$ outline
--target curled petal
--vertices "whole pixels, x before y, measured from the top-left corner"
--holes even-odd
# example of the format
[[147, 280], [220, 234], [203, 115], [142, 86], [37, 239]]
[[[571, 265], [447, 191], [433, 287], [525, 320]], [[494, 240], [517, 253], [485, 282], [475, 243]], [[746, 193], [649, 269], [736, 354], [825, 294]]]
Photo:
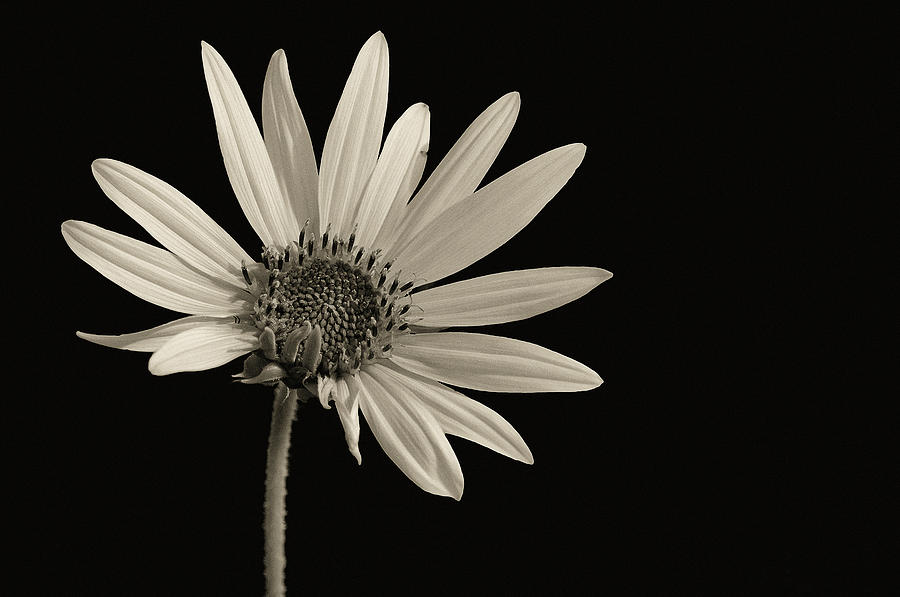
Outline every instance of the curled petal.
[[334, 391], [332, 395], [344, 432], [349, 451], [356, 459], [358, 464], [361, 464], [361, 454], [358, 447], [360, 428], [358, 409], [358, 387], [354, 376], [347, 376], [336, 381]]
[[335, 390], [335, 380], [327, 376], [318, 376], [317, 395], [323, 408], [330, 409], [329, 403], [333, 398], [333, 394]]

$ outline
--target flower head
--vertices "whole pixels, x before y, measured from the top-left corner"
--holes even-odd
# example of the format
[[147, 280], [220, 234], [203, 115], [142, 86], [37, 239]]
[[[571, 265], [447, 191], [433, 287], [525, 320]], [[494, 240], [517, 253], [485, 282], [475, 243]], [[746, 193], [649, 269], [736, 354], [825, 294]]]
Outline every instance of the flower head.
[[273, 386], [279, 398], [317, 399], [327, 409], [334, 402], [351, 452], [359, 462], [360, 409], [381, 447], [410, 479], [427, 491], [460, 499], [464, 476], [445, 434], [463, 437], [528, 464], [533, 456], [518, 433], [500, 415], [448, 386], [503, 392], [581, 391], [597, 387], [602, 379], [588, 367], [553, 351], [516, 339], [444, 329], [495, 324], [531, 317], [578, 298], [612, 275], [593, 267], [561, 267], [511, 271], [442, 285], [433, 285], [497, 249], [524, 227], [564, 185], [584, 158], [585, 146], [575, 143], [546, 152], [481, 187], [482, 180], [506, 140], [519, 112], [518, 93], [503, 95], [478, 116], [420, 187], [429, 144], [429, 109], [424, 103], [413, 104], [398, 118], [382, 141], [388, 93], [388, 49], [383, 34], [377, 33], [366, 42], [357, 57], [327, 133], [319, 165], [290, 80], [284, 51], [274, 53], [264, 80], [261, 132], [228, 65], [210, 45], [203, 43], [202, 58], [226, 170], [240, 206], [263, 245], [257, 258], [251, 257], [197, 205], [167, 183], [131, 166], [109, 159], [96, 160], [91, 168], [103, 192], [165, 247], [161, 248], [79, 221], [65, 221], [61, 231], [71, 249], [98, 272], [142, 299], [187, 316], [148, 330], [120, 335], [77, 334], [86, 340], [121, 349], [151, 352], [149, 370], [156, 375], [211, 369], [245, 355], [238, 382]]

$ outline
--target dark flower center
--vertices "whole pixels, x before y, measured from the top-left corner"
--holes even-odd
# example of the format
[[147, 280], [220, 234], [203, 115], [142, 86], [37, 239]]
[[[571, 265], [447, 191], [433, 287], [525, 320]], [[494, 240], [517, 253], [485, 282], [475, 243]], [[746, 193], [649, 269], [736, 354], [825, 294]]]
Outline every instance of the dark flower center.
[[255, 296], [254, 320], [261, 332], [259, 357], [278, 364], [274, 374], [293, 384], [306, 383], [317, 376], [335, 377], [346, 374], [355, 374], [363, 364], [390, 356], [394, 335], [408, 333], [409, 292], [413, 285], [413, 279], [401, 280], [401, 273], [391, 271], [391, 262], [382, 263], [380, 252], [354, 246], [354, 234], [348, 240], [308, 234], [305, 226], [299, 239], [283, 249], [266, 247], [261, 258], [267, 273], [251, 277], [246, 267], [242, 268], [249, 292]]
[[319, 324], [322, 334], [322, 360], [324, 364], [336, 363], [344, 356], [353, 356], [357, 348], [366, 344], [368, 330], [373, 336], [377, 334], [377, 324], [381, 317], [378, 302], [379, 295], [373, 287], [371, 281], [356, 268], [342, 261], [329, 262], [323, 259], [315, 259], [301, 267], [275, 274], [275, 283], [270, 283], [272, 290], [268, 298], [276, 305], [267, 317], [268, 325], [275, 331], [277, 345], [281, 346], [290, 331], [300, 327], [308, 320], [313, 327]]

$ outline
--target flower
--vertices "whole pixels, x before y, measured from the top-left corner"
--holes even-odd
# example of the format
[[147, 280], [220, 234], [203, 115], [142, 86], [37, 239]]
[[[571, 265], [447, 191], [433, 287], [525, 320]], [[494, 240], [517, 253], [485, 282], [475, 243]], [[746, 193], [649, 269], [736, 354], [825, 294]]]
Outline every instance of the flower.
[[238, 382], [274, 386], [277, 403], [316, 396], [325, 409], [335, 404], [350, 451], [359, 463], [359, 410], [384, 451], [415, 484], [429, 492], [461, 499], [464, 475], [445, 434], [466, 438], [522, 462], [532, 463], [532, 454], [516, 430], [497, 413], [448, 386], [500, 392], [584, 391], [603, 383], [593, 369], [555, 352], [524, 341], [479, 333], [443, 330], [521, 320], [560, 306], [583, 295], [612, 275], [594, 267], [555, 267], [504, 272], [437, 286], [432, 286], [495, 250], [523, 228], [564, 185], [584, 158], [585, 146], [575, 143], [545, 153], [478, 188], [518, 117], [519, 94], [503, 95], [476, 118], [419, 189], [429, 143], [429, 109], [424, 103], [413, 104], [398, 118], [382, 142], [388, 91], [388, 49], [380, 31], [367, 40], [354, 64], [328, 131], [318, 167], [307, 128], [293, 91], [283, 50], [272, 55], [263, 88], [262, 134], [233, 75], [223, 58], [206, 42], [202, 47], [203, 64], [227, 174], [240, 206], [264, 246], [259, 260], [251, 257], [198, 206], [170, 185], [132, 166], [109, 159], [96, 159], [91, 168], [103, 192], [165, 248], [160, 248], [78, 220], [62, 223], [62, 235], [75, 254], [109, 279], [140, 298], [186, 316], [148, 330], [120, 335], [77, 334], [84, 339], [113, 348], [151, 352], [148, 369], [156, 375], [211, 369], [247, 354]]

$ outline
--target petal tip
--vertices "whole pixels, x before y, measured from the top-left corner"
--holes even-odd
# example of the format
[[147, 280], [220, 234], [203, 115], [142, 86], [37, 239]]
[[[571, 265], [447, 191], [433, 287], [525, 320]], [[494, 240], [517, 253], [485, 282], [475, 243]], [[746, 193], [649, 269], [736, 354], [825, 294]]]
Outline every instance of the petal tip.
[[100, 168], [104, 168], [109, 167], [110, 160], [106, 158], [96, 158], [91, 163], [91, 167], [92, 171], [96, 173]]
[[387, 43], [386, 38], [383, 32], [379, 30], [375, 33], [368, 39], [364, 45], [364, 47], [368, 47], [379, 52], [383, 52], [387, 51]]
[[157, 376], [162, 376], [167, 374], [160, 365], [158, 361], [153, 358], [157, 356], [155, 352], [150, 358], [148, 362], [148, 370], [152, 375]]

